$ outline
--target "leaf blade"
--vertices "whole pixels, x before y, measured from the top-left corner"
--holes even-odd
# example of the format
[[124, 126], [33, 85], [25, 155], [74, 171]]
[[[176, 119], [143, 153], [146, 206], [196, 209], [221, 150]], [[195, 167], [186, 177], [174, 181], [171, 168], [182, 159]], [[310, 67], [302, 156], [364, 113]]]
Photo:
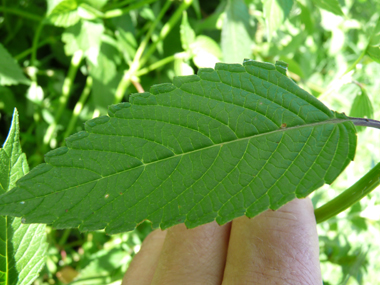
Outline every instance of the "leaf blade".
[[[251, 217], [268, 208], [275, 209], [296, 197], [302, 197], [326, 183], [331, 183], [353, 158], [356, 144], [355, 128], [346, 116], [332, 112], [314, 97], [301, 89], [285, 75], [286, 71], [284, 64], [280, 62], [274, 65], [247, 60], [244, 65], [232, 64], [217, 64], [215, 69], [201, 69], [198, 75], [175, 78], [173, 84], [154, 85], [148, 93], [132, 95], [129, 102], [109, 107], [109, 115], [86, 122], [85, 131], [67, 138], [67, 147], [56, 149], [46, 155], [46, 164], [39, 166], [18, 182], [17, 187], [8, 194], [0, 197], [0, 212], [25, 216], [27, 222], [38, 222], [51, 223], [58, 228], [80, 226], [80, 230], [93, 230], [105, 227], [109, 234], [133, 229], [137, 224], [146, 219], [152, 221], [154, 227], [166, 228], [184, 221], [190, 228], [216, 219], [219, 224], [245, 214]], [[19, 197], [26, 189], [30, 196], [23, 205], [17, 204]], [[54, 172], [54, 182], [48, 176]]]
[[73, 55], [77, 50], [82, 50], [84, 54], [93, 65], [97, 66], [97, 59], [99, 55], [102, 39], [102, 35], [104, 31], [104, 24], [98, 21], [94, 21], [80, 20], [80, 21], [66, 29], [62, 36], [62, 41], [65, 42], [65, 53], [68, 55]]
[[341, 8], [340, 4], [338, 0], [327, 0], [329, 1], [323, 0], [313, 0], [314, 4], [320, 8], [330, 12], [336, 15], [342, 16], [344, 15]]
[[78, 6], [78, 2], [75, 0], [61, 0], [63, 1], [56, 2], [48, 1], [49, 7], [48, 8], [47, 22], [55, 26], [67, 28], [76, 24], [80, 21], [80, 17], [77, 10]]
[[[370, 26], [369, 30], [371, 31], [370, 34], [370, 40], [367, 47], [366, 52], [367, 55], [372, 59], [377, 62], [380, 63], [380, 18], [377, 18], [376, 24], [371, 21], [370, 22]], [[375, 26], [371, 28], [371, 24]]]
[[293, 0], [262, 0], [263, 6], [263, 10], [266, 24], [268, 41], [271, 41], [273, 34], [285, 21], [289, 15], [293, 4]]
[[248, 9], [246, 5], [243, 0], [229, 0], [225, 8], [225, 12], [226, 16], [223, 22], [222, 30], [221, 43], [221, 47], [223, 55], [223, 61], [230, 63], [237, 63], [241, 62], [245, 58], [251, 58], [252, 54], [252, 50], [251, 48], [252, 42], [249, 31], [249, 16]]
[[1, 62], [0, 69], [0, 85], [5, 85], [3, 86], [11, 85], [24, 84], [29, 85], [30, 81], [25, 77], [20, 67], [19, 66], [2, 44], [0, 42], [0, 58]]
[[[38, 275], [44, 264], [44, 259], [47, 249], [47, 244], [45, 240], [45, 225], [22, 225], [21, 219], [4, 216], [0, 216], [0, 231], [1, 235], [0, 242], [0, 273], [0, 283], [11, 284], [30, 284]], [[22, 152], [19, 140], [19, 131], [18, 114], [15, 110], [13, 117], [11, 128], [8, 136], [0, 152], [0, 160], [1, 164], [0, 173], [0, 193], [4, 193], [14, 187], [17, 180], [28, 172], [29, 168], [27, 163], [25, 154]]]

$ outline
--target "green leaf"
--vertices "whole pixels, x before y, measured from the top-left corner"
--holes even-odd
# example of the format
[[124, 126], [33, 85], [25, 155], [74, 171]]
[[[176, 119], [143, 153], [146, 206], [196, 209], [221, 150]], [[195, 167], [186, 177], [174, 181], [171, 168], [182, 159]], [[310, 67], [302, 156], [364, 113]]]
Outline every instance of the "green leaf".
[[127, 14], [113, 19], [114, 24], [117, 26], [115, 34], [119, 49], [123, 54], [124, 58], [127, 63], [131, 64], [135, 55], [136, 51], [138, 47], [138, 44], [136, 40], [136, 36], [135, 31], [132, 20], [129, 14]]
[[117, 72], [117, 65], [120, 63], [121, 59], [119, 55], [119, 52], [115, 46], [116, 44], [112, 38], [108, 36], [104, 35], [103, 39], [101, 46], [100, 52], [97, 59], [97, 66], [90, 62], [89, 65], [89, 72], [93, 79], [92, 92], [91, 96], [96, 107], [103, 112], [106, 113], [108, 107], [114, 100], [115, 92], [119, 82], [121, 81], [122, 74]]
[[304, 74], [301, 67], [300, 66], [294, 59], [289, 57], [281, 56], [280, 59], [281, 60], [288, 63], [288, 65], [289, 71], [290, 71], [296, 74], [302, 78], [304, 78], [305, 75]]
[[265, 19], [266, 24], [268, 41], [271, 41], [274, 32], [278, 30], [282, 25], [289, 15], [293, 4], [293, 0], [262, 0], [263, 6], [263, 11]]
[[375, 61], [379, 63], [380, 63], [380, 17], [378, 17], [376, 24], [372, 30], [371, 33], [370, 39], [366, 52], [368, 56], [369, 56]]
[[194, 73], [194, 71], [192, 67], [184, 61], [184, 59], [180, 57], [176, 57], [174, 61], [174, 71], [176, 76], [193, 75]]
[[[44, 264], [44, 258], [46, 254], [47, 248], [45, 229], [45, 225], [25, 225], [21, 223], [21, 219], [4, 216], [0, 216], [0, 284], [31, 284], [37, 277]], [[10, 131], [5, 143], [0, 151], [0, 192], [1, 194], [6, 192], [15, 186], [17, 180], [28, 172], [29, 170], [25, 154], [22, 152], [19, 140], [19, 131], [18, 114], [15, 110]]]
[[66, 139], [66, 146], [45, 154], [46, 164], [40, 165], [18, 181], [14, 189], [0, 197], [0, 214], [22, 216], [26, 223], [50, 223], [57, 228], [79, 227], [83, 231], [105, 229], [108, 234], [132, 230], [144, 220], [150, 220], [154, 228], [166, 228], [181, 223], [191, 228], [216, 220], [221, 225], [243, 215], [252, 217], [268, 209], [277, 209], [296, 197], [305, 197], [325, 183], [332, 183], [354, 157], [356, 145], [356, 136], [354, 124], [343, 114], [334, 113], [314, 97], [300, 88], [286, 76], [286, 65], [281, 61], [275, 65], [247, 60], [243, 65], [218, 63], [214, 69], [200, 69], [197, 75], [174, 78], [173, 84], [163, 84], [151, 87], [150, 92], [131, 95], [129, 102], [110, 106], [108, 115], [88, 121], [85, 125], [85, 130]]
[[185, 51], [189, 51], [191, 52], [190, 46], [195, 40], [195, 33], [193, 29], [191, 27], [188, 21], [186, 11], [184, 11], [183, 14], [181, 23], [180, 28], [180, 36], [182, 47]]
[[248, 31], [252, 29], [249, 24], [249, 15], [247, 6], [243, 0], [229, 0], [225, 10], [226, 16], [224, 20], [222, 28], [221, 47], [223, 55], [223, 61], [230, 63], [237, 63], [241, 62], [246, 58], [251, 58], [252, 54], [252, 41], [250, 35]]
[[[359, 117], [364, 118], [362, 117], [373, 118], [374, 116], [374, 112], [372, 103], [364, 87], [360, 86], [361, 90], [361, 94], [357, 94], [353, 102], [350, 112], [349, 116], [354, 117]], [[356, 127], [358, 131], [363, 131], [365, 127], [361, 127], [357, 126]]]
[[103, 18], [104, 16], [104, 14], [95, 8], [86, 3], [81, 3], [78, 8], [78, 15], [83, 19], [90, 20], [94, 20], [98, 18]]
[[102, 9], [107, 2], [107, 0], [81, 0], [81, 2], [86, 3], [91, 6], [99, 10], [100, 9]]
[[340, 4], [338, 0], [313, 0], [314, 4], [318, 7], [325, 10], [337, 15], [343, 16], [344, 15], [341, 9], [341, 8]]
[[217, 62], [219, 62], [222, 57], [222, 52], [218, 44], [211, 38], [203, 35], [199, 35], [191, 45], [190, 48], [193, 54], [193, 60], [195, 65], [200, 68], [209, 67], [214, 67]]
[[313, 34], [316, 27], [314, 19], [308, 6], [303, 5], [303, 4], [298, 1], [297, 4], [301, 10], [301, 12], [299, 15], [301, 23], [305, 26], [305, 30], [309, 35]]
[[8, 52], [0, 42], [0, 62], [1, 60], [0, 69], [0, 85], [4, 86], [5, 85], [27, 84], [29, 86], [30, 82], [24, 75], [21, 69], [17, 63]]
[[49, 11], [47, 15], [47, 21], [51, 24], [60, 27], [69, 27], [74, 25], [79, 22], [80, 18], [77, 11], [78, 5], [78, 1], [74, 0], [64, 0], [59, 2], [54, 0], [54, 3], [50, 4]]
[[68, 55], [72, 55], [78, 50], [82, 50], [89, 61], [95, 65], [97, 65], [97, 59], [99, 54], [101, 42], [102, 35], [104, 30], [104, 25], [100, 22], [95, 22], [82, 20], [73, 26], [66, 29], [66, 30], [62, 35], [62, 41], [65, 42], [65, 53]]
[[122, 272], [120, 267], [123, 265], [122, 260], [129, 257], [128, 253], [124, 249], [114, 248], [110, 250], [104, 250], [96, 254], [91, 262], [85, 267], [80, 271], [80, 273], [71, 284], [92, 285], [98, 285], [109, 284], [115, 281], [122, 279], [125, 272]]
[[11, 115], [13, 110], [12, 111], [12, 106], [16, 106], [17, 102], [14, 94], [10, 88], [2, 86], [0, 86], [0, 95], [1, 93], [0, 100], [0, 110], [6, 114], [9, 115]]

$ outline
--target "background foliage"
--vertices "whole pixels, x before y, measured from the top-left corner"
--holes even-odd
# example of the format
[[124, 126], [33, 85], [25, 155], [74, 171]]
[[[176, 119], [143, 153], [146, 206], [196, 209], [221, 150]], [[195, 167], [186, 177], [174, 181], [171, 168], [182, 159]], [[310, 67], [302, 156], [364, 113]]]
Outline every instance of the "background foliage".
[[[107, 105], [128, 100], [129, 94], [146, 90], [153, 84], [171, 82], [174, 76], [193, 74], [201, 67], [213, 67], [216, 61], [241, 63], [245, 57], [269, 62], [280, 60], [288, 62], [290, 77], [332, 109], [352, 115], [379, 119], [380, 101], [378, 94], [380, 87], [380, 27], [379, 20], [380, 2], [373, 0], [324, 1], [320, 0], [212, 0], [208, 1], [100, 0], [2, 0], [0, 8], [0, 141], [4, 142], [10, 125], [13, 108], [17, 107], [20, 115], [21, 143], [31, 169], [42, 162], [44, 153], [63, 144], [66, 137], [82, 129], [86, 120], [106, 113]], [[133, 232], [109, 236], [102, 232], [80, 233], [76, 230], [60, 231], [47, 227], [49, 245], [47, 263], [35, 284], [118, 284], [132, 257], [139, 249], [141, 242], [150, 230], [149, 224], [143, 224]], [[375, 191], [349, 210], [318, 226], [324, 284], [376, 284], [380, 252], [380, 194]], [[358, 135], [358, 150], [355, 160], [332, 186], [325, 186], [313, 195], [314, 205], [321, 205], [352, 184], [380, 160], [379, 143], [380, 133], [373, 130], [363, 130]]]

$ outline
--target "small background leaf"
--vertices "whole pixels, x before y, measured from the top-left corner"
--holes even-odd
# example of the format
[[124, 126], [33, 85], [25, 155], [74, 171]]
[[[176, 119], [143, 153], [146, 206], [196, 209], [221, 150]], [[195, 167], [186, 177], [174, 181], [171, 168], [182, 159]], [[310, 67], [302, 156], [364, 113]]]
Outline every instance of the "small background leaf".
[[30, 82], [24, 75], [21, 69], [17, 63], [8, 52], [0, 42], [0, 63], [1, 61], [0, 68], [0, 85], [7, 85], [26, 84], [30, 84]]
[[92, 99], [95, 105], [102, 113], [106, 113], [107, 107], [113, 103], [115, 91], [122, 76], [122, 74], [117, 72], [117, 65], [120, 64], [121, 60], [117, 47], [117, 43], [110, 37], [106, 35], [102, 36], [103, 41], [102, 41], [99, 54], [97, 60], [97, 66], [90, 61], [89, 62], [89, 74], [93, 77], [92, 94]]
[[78, 2], [75, 0], [64, 0], [62, 1], [48, 1], [49, 5], [48, 6], [47, 21], [52, 24], [59, 27], [69, 27], [74, 25], [78, 23], [80, 19], [77, 10], [78, 6]]
[[252, 29], [249, 23], [249, 15], [247, 6], [243, 0], [228, 0], [228, 3], [225, 9], [225, 17], [223, 22], [221, 43], [221, 47], [223, 55], [223, 61], [229, 63], [238, 63], [242, 62], [246, 58], [251, 58], [252, 54], [252, 44], [251, 35], [249, 31]]
[[265, 19], [266, 24], [268, 41], [271, 41], [274, 32], [282, 25], [289, 15], [293, 4], [293, 0], [262, 0], [263, 6], [263, 11]]
[[115, 248], [109, 251], [107, 250], [100, 251], [97, 255], [94, 256], [92, 261], [84, 268], [71, 284], [90, 285], [98, 285], [109, 284], [115, 281], [122, 279], [125, 273], [119, 265], [123, 264], [122, 260], [127, 257], [124, 250], [119, 248]]
[[[373, 118], [374, 114], [373, 106], [365, 88], [361, 86], [360, 85], [361, 91], [359, 94], [357, 94], [352, 105], [349, 116], [363, 118], [365, 117], [368, 118]], [[366, 128], [365, 127], [356, 126], [356, 127], [358, 131], [362, 131]]]
[[[180, 29], [182, 47], [185, 51], [189, 53], [193, 60], [195, 65], [199, 68], [214, 67], [216, 63], [220, 61], [222, 54], [221, 50], [218, 44], [211, 38], [207, 36], [203, 35], [196, 36], [194, 31], [191, 27], [187, 19], [187, 14], [188, 13], [184, 12]], [[189, 66], [185, 63], [180, 63], [180, 60], [178, 59], [176, 68], [182, 70], [181, 73], [175, 73], [178, 75], [188, 75], [193, 73], [189, 73], [190, 71]]]
[[207, 67], [211, 68], [214, 67], [217, 62], [220, 62], [220, 58], [222, 57], [222, 53], [220, 48], [218, 44], [214, 40], [207, 36], [199, 35], [191, 45], [191, 49], [193, 54], [193, 60], [195, 65], [199, 68], [203, 68]]
[[[0, 284], [5, 284], [24, 285], [31, 284], [37, 277], [44, 264], [47, 248], [45, 228], [47, 226], [40, 224], [26, 225], [22, 224], [20, 218], [14, 218], [6, 216], [0, 216]], [[7, 139], [0, 152], [0, 193], [4, 193], [14, 187], [17, 180], [28, 172], [29, 168], [27, 163], [25, 154], [22, 153], [19, 140], [19, 131], [18, 114], [15, 110], [10, 131]]]
[[94, 8], [99, 10], [103, 8], [106, 3], [107, 5], [108, 0], [81, 0], [82, 3], [86, 3], [92, 7], [94, 7]]
[[65, 53], [68, 55], [72, 55], [78, 50], [82, 50], [87, 58], [92, 64], [97, 65], [97, 59], [99, 55], [100, 48], [102, 35], [104, 30], [104, 25], [100, 22], [95, 22], [82, 20], [73, 26], [66, 29], [66, 30], [62, 35], [62, 41], [65, 42]]
[[195, 38], [195, 33], [193, 29], [191, 27], [188, 21], [186, 10], [185, 12], [184, 10], [180, 27], [180, 32], [182, 47], [185, 51], [191, 51], [190, 49], [190, 45], [194, 42]]
[[368, 56], [369, 56], [375, 61], [379, 63], [380, 63], [380, 19], [379, 15], [376, 15], [377, 21], [375, 22], [376, 24], [371, 30], [370, 28], [371, 33], [370, 37], [370, 41], [366, 51]]
[[336, 15], [344, 16], [342, 15], [344, 15], [341, 9], [341, 8], [340, 4], [338, 0], [313, 0], [314, 4], [320, 8], [330, 12]]

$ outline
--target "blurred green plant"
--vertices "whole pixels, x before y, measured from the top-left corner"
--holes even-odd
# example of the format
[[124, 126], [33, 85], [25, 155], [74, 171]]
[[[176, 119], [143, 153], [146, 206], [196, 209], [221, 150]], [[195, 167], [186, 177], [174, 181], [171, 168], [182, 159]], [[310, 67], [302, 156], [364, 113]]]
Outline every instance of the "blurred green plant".
[[[380, 2], [372, 0], [326, 1], [316, 0], [281, 1], [263, 0], [162, 1], [112, 0], [34, 0], [18, 1], [2, 0], [0, 8], [0, 113], [0, 141], [5, 141], [12, 118], [13, 109], [17, 106], [20, 116], [20, 141], [32, 169], [41, 163], [46, 152], [63, 144], [66, 137], [83, 129], [83, 122], [106, 113], [108, 105], [128, 100], [129, 94], [142, 91], [157, 83], [170, 82], [174, 76], [195, 74], [200, 67], [212, 67], [217, 61], [240, 63], [246, 58], [271, 62], [282, 60], [289, 63], [289, 75], [299, 85], [324, 102], [328, 107], [338, 111], [351, 110], [349, 115], [379, 119], [380, 100], [376, 95], [380, 89], [380, 64], [379, 16]], [[80, 233], [76, 230], [59, 231], [48, 227], [47, 234], [49, 245], [46, 265], [35, 284], [69, 284], [75, 278], [90, 278], [99, 271], [99, 284], [117, 282], [151, 226], [144, 224], [134, 232], [109, 236], [102, 232]], [[380, 237], [379, 194], [375, 191], [361, 201], [359, 210], [349, 210], [319, 225], [323, 276], [326, 284], [377, 284], [380, 248], [377, 241]], [[315, 193], [313, 198], [316, 208], [353, 184], [380, 160], [378, 145], [379, 133], [366, 129], [357, 134], [360, 147], [356, 156], [360, 158], [351, 165], [333, 185]], [[123, 262], [112, 267], [98, 270], [97, 258], [108, 259], [124, 252]], [[335, 248], [333, 254], [326, 249]]]

